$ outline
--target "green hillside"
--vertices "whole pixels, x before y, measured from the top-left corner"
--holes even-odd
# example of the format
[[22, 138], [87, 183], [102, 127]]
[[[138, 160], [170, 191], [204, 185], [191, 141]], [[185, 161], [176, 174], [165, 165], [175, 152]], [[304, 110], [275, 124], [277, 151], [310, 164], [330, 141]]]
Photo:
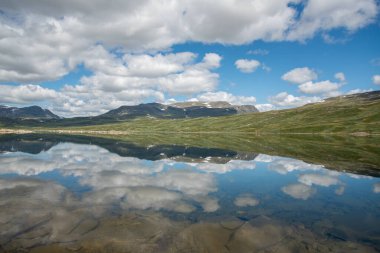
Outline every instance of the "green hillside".
[[297, 108], [265, 112], [226, 116], [177, 119], [161, 119], [153, 117], [138, 117], [134, 119], [122, 120], [115, 120], [111, 123], [102, 121], [91, 120], [91, 117], [83, 118], [76, 118], [45, 120], [46, 121], [2, 119], [0, 122], [0, 127], [5, 128], [14, 128], [31, 130], [36, 131], [57, 130], [74, 131], [120, 131], [124, 134], [141, 132], [148, 133], [225, 133], [275, 134], [284, 133], [289, 133], [308, 134], [312, 133], [325, 134], [349, 134], [353, 133], [362, 135], [373, 134], [380, 134], [380, 91], [370, 92], [331, 98], [319, 103], [310, 104]]
[[313, 104], [309, 104], [298, 108], [240, 115], [217, 117], [211, 117], [191, 119], [170, 119], [140, 118], [128, 121], [110, 124], [75, 127], [67, 128], [73, 130], [108, 130], [135, 132], [217, 132], [240, 133], [320, 133], [327, 134], [332, 133], [336, 134], [341, 133], [359, 133], [380, 134], [380, 92], [370, 92], [328, 99], [323, 102]]

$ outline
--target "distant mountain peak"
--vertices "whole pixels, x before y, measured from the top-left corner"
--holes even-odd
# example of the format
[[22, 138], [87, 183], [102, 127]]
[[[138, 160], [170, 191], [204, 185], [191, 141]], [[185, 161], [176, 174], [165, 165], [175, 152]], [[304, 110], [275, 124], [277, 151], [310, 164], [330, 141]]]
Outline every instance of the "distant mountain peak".
[[34, 105], [32, 106], [24, 107], [20, 108], [16, 107], [10, 107], [2, 105], [0, 105], [0, 116], [1, 118], [22, 119], [59, 119], [60, 117], [52, 113], [50, 110], [41, 108], [42, 107]]
[[171, 106], [181, 108], [193, 107], [195, 106], [213, 108], [226, 108], [231, 107], [233, 106], [229, 103], [225, 101], [212, 101], [208, 102], [198, 101], [189, 101], [185, 102], [177, 102], [169, 105]]
[[193, 101], [181, 102], [167, 105], [158, 103], [149, 103], [132, 106], [122, 106], [118, 108], [101, 115], [97, 116], [97, 118], [113, 118], [118, 120], [122, 120], [140, 117], [169, 118], [185, 118], [208, 117], [212, 117], [232, 115], [237, 114], [258, 112], [257, 108], [252, 105], [242, 105], [244, 106], [233, 105], [224, 101], [203, 102]]

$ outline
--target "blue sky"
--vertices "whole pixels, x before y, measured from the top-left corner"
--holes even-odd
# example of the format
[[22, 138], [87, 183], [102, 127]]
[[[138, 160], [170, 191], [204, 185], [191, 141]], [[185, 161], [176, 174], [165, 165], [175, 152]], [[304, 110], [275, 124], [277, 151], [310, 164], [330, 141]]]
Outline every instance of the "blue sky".
[[374, 0], [277, 0], [265, 1], [235, 0], [212, 1], [189, 0], [178, 2], [168, 0], [156, 1], [115, 1], [110, 5], [108, 1], [98, 0], [91, 4], [86, 1], [75, 1], [53, 2], [16, 0], [0, 2], [0, 103], [11, 106], [41, 105], [62, 116], [96, 115], [119, 106], [150, 102], [170, 103], [176, 101], [195, 100], [202, 101], [225, 100], [234, 104], [255, 104], [261, 111], [300, 106], [306, 103], [320, 101], [327, 97], [380, 89], [380, 42], [379, 3]]
[[[215, 52], [223, 56], [222, 64], [218, 71], [220, 75], [220, 80], [219, 84], [220, 90], [224, 90], [239, 95], [254, 95], [259, 103], [267, 103], [268, 97], [283, 91], [294, 94], [299, 94], [298, 89], [296, 85], [292, 85], [281, 79], [282, 75], [292, 69], [300, 67], [308, 67], [314, 69], [318, 74], [320, 80], [334, 80], [335, 73], [339, 72], [343, 72], [348, 82], [341, 88], [342, 92], [347, 92], [355, 89], [370, 90], [368, 89], [378, 90], [380, 86], [374, 85], [372, 77], [380, 72], [380, 59], [377, 65], [374, 61], [380, 58], [380, 30], [379, 23], [375, 23], [351, 35], [345, 35], [342, 42], [336, 43], [326, 43], [320, 35], [304, 43], [296, 42], [266, 42], [258, 41], [245, 45], [237, 46], [211, 45], [196, 43], [191, 43], [175, 46], [173, 51], [192, 51], [201, 54], [208, 52]], [[258, 69], [252, 73], [243, 73], [234, 66], [234, 62], [242, 58], [258, 60], [270, 68], [270, 72], [262, 69]], [[266, 51], [265, 54], [250, 54], [249, 51], [256, 51], [254, 50]]]

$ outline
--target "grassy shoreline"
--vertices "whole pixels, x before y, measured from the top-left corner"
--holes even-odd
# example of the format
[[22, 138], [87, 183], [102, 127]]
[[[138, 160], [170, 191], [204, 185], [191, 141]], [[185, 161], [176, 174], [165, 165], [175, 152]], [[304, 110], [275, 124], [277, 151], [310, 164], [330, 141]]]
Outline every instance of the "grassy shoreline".
[[333, 136], [353, 136], [357, 137], [376, 136], [380, 136], [380, 133], [358, 132], [339, 132], [335, 133], [321, 132], [322, 133], [314, 132], [298, 132], [300, 133], [294, 132], [259, 132], [249, 133], [245, 132], [217, 131], [177, 131], [179, 132], [171, 131], [131, 131], [109, 130], [85, 130], [63, 129], [22, 129], [24, 128], [16, 129], [0, 128], [0, 134], [28, 134], [26, 133], [35, 134], [51, 133], [56, 134], [84, 134], [107, 135], [119, 135], [142, 134], [223, 134], [221, 135], [246, 134], [259, 136], [262, 135], [310, 135]]

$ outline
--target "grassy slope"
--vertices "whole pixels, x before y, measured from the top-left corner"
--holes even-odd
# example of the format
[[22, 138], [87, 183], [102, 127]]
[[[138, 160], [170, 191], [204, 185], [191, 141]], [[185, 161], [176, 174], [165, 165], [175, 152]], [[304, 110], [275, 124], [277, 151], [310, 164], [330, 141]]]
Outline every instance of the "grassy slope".
[[160, 119], [142, 118], [124, 122], [109, 124], [75, 127], [69, 129], [85, 130], [111, 130], [141, 132], [216, 132], [273, 133], [348, 133], [357, 132], [380, 133], [380, 100], [371, 100], [360, 98], [336, 98], [320, 103], [306, 105], [298, 108], [292, 109], [222, 117], [211, 117], [207, 118], [164, 120]]

